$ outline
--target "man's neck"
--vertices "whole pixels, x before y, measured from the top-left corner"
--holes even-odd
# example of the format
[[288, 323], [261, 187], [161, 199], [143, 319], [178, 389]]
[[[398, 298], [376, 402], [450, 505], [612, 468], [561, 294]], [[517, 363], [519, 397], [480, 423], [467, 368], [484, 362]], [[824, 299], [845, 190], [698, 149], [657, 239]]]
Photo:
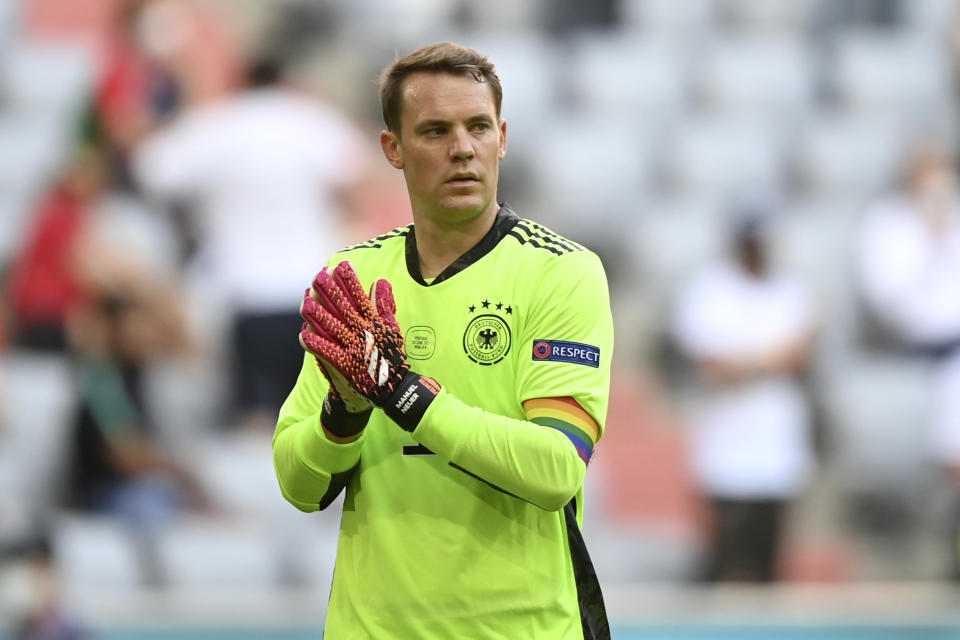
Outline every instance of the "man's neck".
[[462, 224], [447, 226], [426, 215], [414, 215], [417, 248], [422, 278], [429, 280], [436, 277], [461, 256], [475, 246], [486, 234], [494, 223], [499, 207], [495, 204], [489, 210]]

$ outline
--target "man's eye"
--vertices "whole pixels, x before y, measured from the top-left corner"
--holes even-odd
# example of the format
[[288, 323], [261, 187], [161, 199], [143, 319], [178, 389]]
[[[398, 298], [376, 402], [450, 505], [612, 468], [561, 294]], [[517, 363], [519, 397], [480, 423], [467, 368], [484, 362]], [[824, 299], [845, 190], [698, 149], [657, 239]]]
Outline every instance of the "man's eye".
[[445, 133], [445, 129], [442, 127], [435, 127], [425, 130], [424, 133], [425, 135], [435, 137], [441, 136]]
[[472, 127], [473, 130], [477, 132], [483, 132], [487, 131], [490, 127], [488, 123], [475, 123]]

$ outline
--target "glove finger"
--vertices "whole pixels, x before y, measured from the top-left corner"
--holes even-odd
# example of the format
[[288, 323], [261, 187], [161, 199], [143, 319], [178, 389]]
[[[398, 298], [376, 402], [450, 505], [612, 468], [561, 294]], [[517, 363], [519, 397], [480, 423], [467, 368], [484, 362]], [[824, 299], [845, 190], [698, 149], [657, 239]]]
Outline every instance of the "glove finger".
[[392, 290], [391, 284], [385, 279], [378, 279], [371, 287], [370, 298], [374, 305], [378, 314], [385, 325], [399, 334], [401, 333], [400, 328], [396, 319], [396, 305]]
[[321, 358], [317, 358], [317, 362], [331, 386], [330, 390], [334, 392], [342, 400], [349, 410], [354, 413], [368, 409], [372, 404], [367, 398], [354, 389], [342, 374], [338, 371], [332, 365]]
[[308, 292], [301, 303], [300, 315], [314, 332], [328, 340], [342, 344], [348, 337], [350, 332], [347, 326], [316, 301]]
[[333, 271], [333, 278], [344, 294], [350, 302], [353, 309], [366, 319], [373, 319], [376, 310], [371, 303], [352, 265], [348, 260], [338, 264]]
[[299, 337], [300, 343], [303, 348], [318, 357], [324, 360], [336, 369], [338, 364], [346, 363], [346, 355], [343, 349], [335, 342], [321, 336], [307, 328], [301, 330]]
[[316, 300], [327, 310], [341, 321], [347, 321], [347, 312], [357, 310], [334, 279], [328, 268], [324, 267], [314, 279], [311, 292], [311, 296]]
[[[325, 361], [321, 358], [315, 355], [314, 356], [314, 360], [318, 368], [328, 383], [330, 392], [334, 395], [342, 400], [342, 398], [339, 393], [330, 374], [330, 369], [325, 365]], [[301, 345], [305, 348], [301, 339]]]
[[327, 381], [329, 386], [328, 392], [345, 405], [350, 412], [355, 413], [368, 409], [372, 404], [362, 395], [350, 386], [342, 374], [323, 358], [315, 355], [315, 361], [319, 370]]

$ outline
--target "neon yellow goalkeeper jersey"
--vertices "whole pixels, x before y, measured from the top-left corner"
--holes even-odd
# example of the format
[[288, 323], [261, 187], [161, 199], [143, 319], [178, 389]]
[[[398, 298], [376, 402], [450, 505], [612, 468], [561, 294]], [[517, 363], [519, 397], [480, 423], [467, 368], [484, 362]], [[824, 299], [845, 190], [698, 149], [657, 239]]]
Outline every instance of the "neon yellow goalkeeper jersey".
[[[598, 637], [593, 630], [604, 605], [579, 530], [582, 514], [582, 483], [570, 503], [544, 507], [505, 490], [496, 472], [480, 473], [432, 451], [418, 438], [424, 421], [442, 419], [444, 394], [436, 397], [416, 431], [408, 434], [376, 408], [359, 440], [336, 445], [325, 438], [318, 419], [328, 383], [308, 353], [297, 383], [281, 410], [274, 442], [276, 470], [284, 496], [305, 512], [325, 508], [344, 486], [346, 491], [325, 635], [329, 640], [379, 639], [575, 639]], [[447, 395], [489, 413], [526, 422], [525, 400], [572, 397], [595, 421], [601, 436], [607, 410], [613, 333], [606, 278], [598, 256], [503, 207], [490, 231], [479, 243], [430, 283], [421, 278], [413, 224], [336, 253], [329, 265], [349, 259], [367, 289], [379, 277], [391, 281], [410, 369], [436, 380]], [[544, 455], [501, 461], [534, 486], [539, 477], [549, 477], [556, 460]], [[481, 441], [470, 446], [498, 448], [501, 444]], [[471, 425], [445, 424], [452, 431]]]

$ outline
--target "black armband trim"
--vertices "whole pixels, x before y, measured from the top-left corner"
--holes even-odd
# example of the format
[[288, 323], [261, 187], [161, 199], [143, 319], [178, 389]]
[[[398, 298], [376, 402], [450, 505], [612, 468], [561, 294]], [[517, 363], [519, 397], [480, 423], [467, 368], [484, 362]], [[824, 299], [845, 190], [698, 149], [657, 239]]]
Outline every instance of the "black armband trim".
[[434, 380], [409, 370], [395, 391], [383, 406], [385, 414], [406, 431], [413, 432], [416, 428], [432, 402], [440, 391], [440, 385]]
[[352, 413], [348, 411], [343, 401], [337, 396], [328, 393], [324, 400], [321, 415], [321, 422], [325, 430], [337, 437], [344, 438], [353, 436], [361, 432], [365, 427], [372, 413], [372, 408], [358, 413]]

